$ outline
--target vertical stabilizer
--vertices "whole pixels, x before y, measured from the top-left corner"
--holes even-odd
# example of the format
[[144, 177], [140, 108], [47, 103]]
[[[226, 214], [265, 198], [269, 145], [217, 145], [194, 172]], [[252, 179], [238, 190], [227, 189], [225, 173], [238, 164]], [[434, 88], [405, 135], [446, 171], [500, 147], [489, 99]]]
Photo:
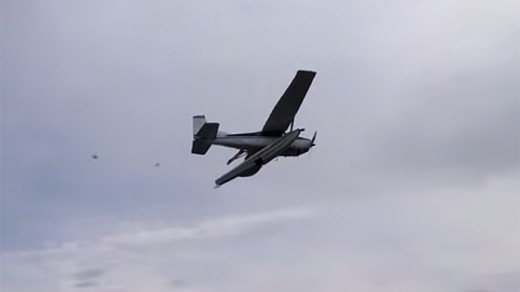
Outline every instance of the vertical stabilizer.
[[196, 115], [194, 116], [193, 117], [193, 135], [195, 136], [206, 122], [206, 119], [204, 115]]

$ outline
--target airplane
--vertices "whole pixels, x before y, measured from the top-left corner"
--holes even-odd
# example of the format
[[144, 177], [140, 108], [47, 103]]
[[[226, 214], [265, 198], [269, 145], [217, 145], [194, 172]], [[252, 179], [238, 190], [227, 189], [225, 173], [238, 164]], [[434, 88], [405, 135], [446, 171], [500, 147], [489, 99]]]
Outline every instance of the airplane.
[[246, 156], [243, 162], [219, 178], [215, 182], [217, 188], [238, 177], [248, 177], [257, 173], [263, 166], [279, 156], [291, 156], [296, 157], [307, 152], [315, 145], [316, 131], [311, 139], [300, 137], [303, 128], [293, 130], [294, 118], [299, 109], [304, 98], [307, 93], [316, 74], [315, 71], [299, 70], [275, 106], [264, 125], [261, 131], [246, 133], [230, 134], [218, 131], [220, 123], [207, 122], [204, 115], [193, 115], [193, 139], [191, 153], [200, 155], [204, 155], [212, 145], [218, 145], [238, 149], [237, 153], [227, 161], [228, 166], [233, 160]]

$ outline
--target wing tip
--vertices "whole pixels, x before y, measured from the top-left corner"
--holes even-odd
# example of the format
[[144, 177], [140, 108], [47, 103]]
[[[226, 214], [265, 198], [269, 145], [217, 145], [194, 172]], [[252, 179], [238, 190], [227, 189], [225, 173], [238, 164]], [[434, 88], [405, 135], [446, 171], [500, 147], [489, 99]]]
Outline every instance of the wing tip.
[[317, 74], [317, 72], [312, 70], [301, 69], [297, 71], [297, 74], [302, 74], [311, 76], [311, 75], [313, 76]]

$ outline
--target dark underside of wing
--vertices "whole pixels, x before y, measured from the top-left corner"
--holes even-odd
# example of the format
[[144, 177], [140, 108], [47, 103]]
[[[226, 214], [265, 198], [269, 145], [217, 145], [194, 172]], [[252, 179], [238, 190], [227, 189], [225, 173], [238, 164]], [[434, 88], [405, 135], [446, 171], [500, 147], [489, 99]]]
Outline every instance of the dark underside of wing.
[[262, 132], [268, 135], [281, 136], [287, 129], [293, 120], [300, 107], [307, 92], [308, 91], [315, 76], [316, 72], [299, 70], [296, 75], [272, 111], [263, 128]]

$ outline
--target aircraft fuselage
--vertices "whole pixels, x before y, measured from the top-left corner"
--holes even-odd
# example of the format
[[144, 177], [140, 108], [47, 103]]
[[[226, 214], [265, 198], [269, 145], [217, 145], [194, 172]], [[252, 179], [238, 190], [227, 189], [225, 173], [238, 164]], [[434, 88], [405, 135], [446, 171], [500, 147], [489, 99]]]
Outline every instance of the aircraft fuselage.
[[[245, 149], [249, 151], [257, 151], [269, 145], [280, 138], [280, 137], [264, 135], [260, 132], [256, 133], [236, 134], [220, 134], [213, 139], [206, 142], [216, 145], [239, 149]], [[298, 137], [286, 150], [279, 154], [279, 156], [298, 156], [307, 152], [308, 152], [312, 144], [311, 140], [306, 138]]]

